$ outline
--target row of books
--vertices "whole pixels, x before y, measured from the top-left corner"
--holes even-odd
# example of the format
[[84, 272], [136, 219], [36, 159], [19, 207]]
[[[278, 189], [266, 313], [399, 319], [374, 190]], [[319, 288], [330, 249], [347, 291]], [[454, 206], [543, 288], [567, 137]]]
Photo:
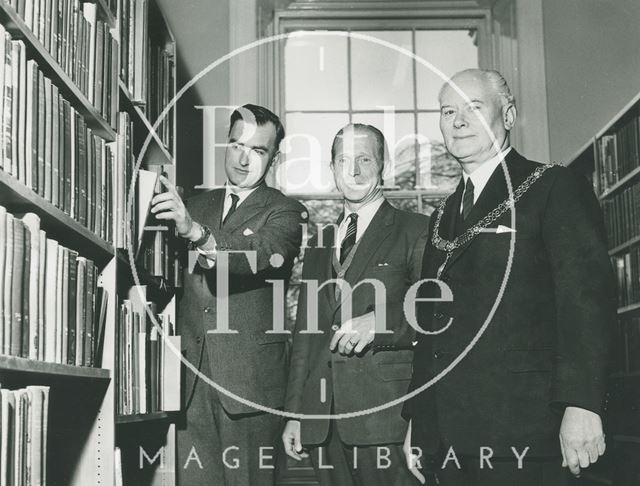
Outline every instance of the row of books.
[[138, 255], [137, 264], [147, 272], [151, 276], [162, 278], [171, 285], [175, 287], [180, 287], [181, 262], [178, 252], [177, 241], [168, 234], [168, 230], [151, 230], [144, 233]]
[[615, 247], [623, 244], [634, 238], [640, 236], [640, 184], [635, 184], [616, 194], [610, 198], [605, 199], [602, 203], [609, 245]]
[[16, 486], [46, 486], [47, 466], [47, 441], [49, 406], [49, 386], [28, 386], [19, 390], [0, 389], [0, 484]]
[[615, 352], [612, 355], [614, 360], [612, 369], [615, 372], [631, 373], [640, 371], [640, 355], [637, 351], [640, 347], [640, 317], [626, 319], [620, 319], [617, 324], [614, 335], [614, 348]]
[[[159, 36], [151, 36], [148, 26], [153, 19], [150, 15], [148, 0], [119, 0], [120, 54], [120, 76], [136, 104], [140, 105], [149, 120], [154, 123], [172, 98], [175, 87], [175, 78], [174, 71], [175, 57], [171, 47], [167, 47], [166, 39]], [[157, 130], [158, 135], [168, 149], [172, 151], [173, 143], [173, 116], [167, 116]]]
[[612, 257], [614, 269], [617, 271], [618, 293], [619, 305], [622, 307], [638, 303], [640, 303], [640, 247], [637, 246], [632, 248], [626, 253]]
[[604, 192], [632, 171], [640, 166], [640, 118], [636, 115], [614, 132], [603, 136], [596, 141], [596, 163], [598, 167], [600, 191]]
[[176, 336], [172, 316], [168, 313], [158, 314], [155, 303], [147, 301], [147, 286], [133, 286], [129, 291], [128, 299], [122, 301], [116, 326], [116, 401], [118, 413], [122, 415], [150, 413], [160, 411], [177, 411], [180, 407], [180, 363], [181, 341], [180, 336]]
[[0, 352], [3, 354], [78, 366], [93, 366], [100, 348], [106, 315], [108, 294], [97, 286], [98, 270], [92, 261], [48, 238], [44, 230], [40, 229], [40, 219], [36, 214], [13, 215], [0, 205], [0, 317]]
[[119, 47], [107, 24], [98, 18], [97, 4], [89, 2], [83, 3], [79, 0], [12, 0], [11, 5], [45, 48], [102, 116], [113, 125], [117, 104], [117, 72]]
[[[34, 60], [27, 60], [24, 43], [19, 40], [0, 44], [0, 57], [3, 50], [11, 60], [4, 64], [0, 63], [0, 71], [5, 68], [5, 81], [9, 77], [13, 82], [4, 85], [5, 98], [0, 98], [2, 116], [0, 168], [14, 177], [101, 237], [108, 241], [112, 240], [113, 147], [88, 128], [84, 119], [60, 94], [58, 87], [45, 77]], [[0, 82], [4, 78], [0, 72]]]

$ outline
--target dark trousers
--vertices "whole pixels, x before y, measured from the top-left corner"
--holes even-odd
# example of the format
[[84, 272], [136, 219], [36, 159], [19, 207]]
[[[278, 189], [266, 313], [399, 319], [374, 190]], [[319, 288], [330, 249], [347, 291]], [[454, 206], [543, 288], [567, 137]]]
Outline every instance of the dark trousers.
[[518, 469], [517, 461], [511, 458], [505, 459], [491, 458], [492, 470], [485, 464], [481, 470], [479, 457], [459, 456], [460, 469], [458, 469], [454, 461], [448, 460], [445, 469], [435, 468], [440, 486], [566, 486], [569, 475], [567, 470], [561, 467], [561, 458], [524, 458], [522, 469]]
[[[177, 468], [178, 486], [273, 486], [277, 446], [281, 429], [281, 417], [261, 412], [253, 414], [231, 415], [225, 411], [218, 397], [218, 392], [200, 379], [196, 379], [191, 398], [187, 408], [183, 423], [177, 427]], [[208, 369], [205, 352], [201, 369]], [[261, 454], [260, 447], [265, 448]]]
[[401, 444], [384, 444], [375, 446], [355, 446], [345, 444], [340, 438], [335, 421], [331, 421], [329, 437], [321, 446], [312, 448], [309, 453], [320, 486], [414, 486], [420, 484], [407, 469]]

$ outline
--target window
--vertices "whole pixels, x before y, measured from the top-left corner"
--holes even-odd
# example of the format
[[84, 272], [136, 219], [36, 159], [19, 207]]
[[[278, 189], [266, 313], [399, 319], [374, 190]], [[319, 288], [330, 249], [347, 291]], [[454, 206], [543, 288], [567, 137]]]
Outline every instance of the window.
[[[330, 170], [330, 151], [333, 138], [338, 130], [349, 122], [373, 124], [384, 133], [389, 147], [391, 162], [385, 173], [385, 195], [392, 204], [403, 209], [430, 214], [442, 197], [454, 190], [460, 175], [459, 165], [447, 154], [440, 135], [438, 94], [444, 80], [422, 62], [431, 63], [447, 77], [462, 69], [481, 66], [486, 54], [483, 40], [485, 29], [483, 19], [468, 19], [367, 20], [359, 19], [325, 21], [320, 19], [283, 22], [281, 31], [292, 34], [283, 42], [281, 52], [280, 107], [285, 119], [287, 134], [282, 163], [276, 168], [275, 183], [285, 192], [298, 198], [308, 207], [310, 214], [309, 237], [315, 233], [317, 224], [334, 223], [343, 209]], [[289, 293], [289, 316], [294, 319], [298, 291], [301, 263], [297, 262]]]

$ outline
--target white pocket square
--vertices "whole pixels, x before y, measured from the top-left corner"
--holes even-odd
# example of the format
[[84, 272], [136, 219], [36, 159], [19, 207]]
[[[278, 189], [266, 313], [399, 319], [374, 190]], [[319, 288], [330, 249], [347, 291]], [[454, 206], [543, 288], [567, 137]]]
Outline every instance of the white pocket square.
[[249, 228], [247, 228], [243, 231], [243, 235], [245, 236], [249, 236], [255, 233]]
[[385, 267], [389, 266], [389, 263], [385, 263], [387, 262], [383, 263], [378, 263], [377, 266], [380, 267]]

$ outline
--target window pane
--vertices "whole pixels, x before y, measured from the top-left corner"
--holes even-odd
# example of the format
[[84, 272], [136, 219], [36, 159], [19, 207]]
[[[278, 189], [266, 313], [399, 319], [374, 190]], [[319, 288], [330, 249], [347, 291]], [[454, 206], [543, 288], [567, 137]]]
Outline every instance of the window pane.
[[287, 110], [348, 110], [347, 38], [331, 36], [307, 36], [309, 37], [288, 38], [285, 45], [285, 97]]
[[[351, 38], [352, 87], [353, 109], [360, 110], [379, 110], [381, 106], [393, 106], [397, 109], [413, 109], [413, 75], [412, 58], [389, 47], [378, 44], [373, 41]], [[412, 51], [411, 31], [363, 31], [358, 33], [380, 39]]]
[[318, 193], [334, 191], [335, 186], [329, 166], [331, 145], [334, 137], [338, 130], [348, 123], [348, 114], [311, 114], [293, 113], [287, 115], [286, 120], [287, 135], [283, 147], [283, 161], [276, 170], [276, 178], [279, 186], [287, 193]]
[[439, 126], [439, 120], [440, 116], [439, 112], [433, 112], [429, 113], [418, 113], [418, 132], [423, 136], [434, 142], [442, 142], [443, 138]]
[[[451, 76], [462, 69], [478, 67], [478, 48], [474, 44], [476, 31], [462, 30], [433, 30], [429, 31], [416, 31], [416, 54], [442, 72], [446, 76]], [[438, 109], [438, 93], [445, 81], [427, 66], [421, 64], [418, 59], [416, 64], [418, 109]]]
[[[382, 131], [387, 142], [390, 155], [393, 161], [393, 165], [389, 164], [385, 172], [385, 187], [398, 187], [404, 189], [414, 189], [416, 178], [416, 156], [414, 120], [414, 114], [395, 114], [372, 113], [370, 114], [353, 114], [353, 121], [359, 123], [366, 123], [374, 126]], [[392, 177], [391, 167], [394, 167], [395, 182]]]
[[423, 196], [422, 199], [422, 213], [426, 215], [431, 216], [440, 204], [441, 198], [437, 199], [432, 198]]

